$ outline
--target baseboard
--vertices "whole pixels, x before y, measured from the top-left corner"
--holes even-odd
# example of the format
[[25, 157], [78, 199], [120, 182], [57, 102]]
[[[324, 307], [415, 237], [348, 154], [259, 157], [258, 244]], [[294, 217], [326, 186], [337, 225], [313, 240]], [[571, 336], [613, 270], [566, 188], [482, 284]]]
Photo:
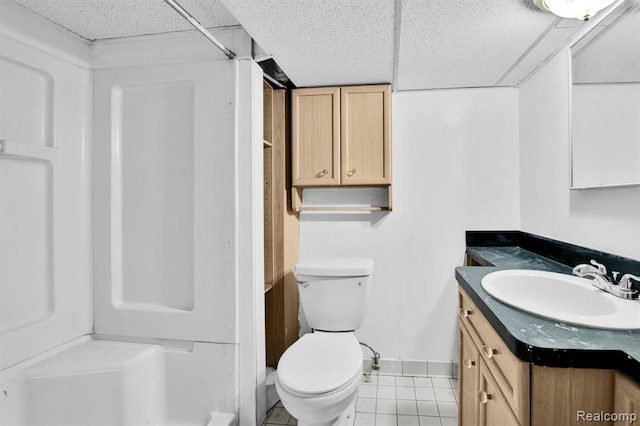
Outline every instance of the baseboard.
[[[458, 363], [454, 361], [436, 361], [414, 360], [384, 359], [380, 359], [378, 365], [380, 367], [376, 374], [384, 375], [434, 377], [439, 377], [458, 378]], [[365, 358], [363, 361], [363, 369], [366, 374], [376, 371], [372, 369], [372, 358]]]

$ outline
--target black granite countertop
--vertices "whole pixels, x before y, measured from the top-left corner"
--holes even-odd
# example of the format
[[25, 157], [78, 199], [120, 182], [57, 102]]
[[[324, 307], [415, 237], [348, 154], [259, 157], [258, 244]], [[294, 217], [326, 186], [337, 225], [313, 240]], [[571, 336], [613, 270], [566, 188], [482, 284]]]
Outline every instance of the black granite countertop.
[[[566, 324], [532, 315], [503, 304], [489, 295], [481, 286], [481, 279], [486, 275], [497, 270], [506, 269], [532, 269], [571, 274], [571, 267], [555, 261], [518, 246], [489, 246], [487, 247], [467, 247], [467, 254], [482, 266], [472, 266], [458, 267], [455, 272], [457, 280], [514, 354], [523, 360], [537, 365], [555, 367], [595, 368], [614, 369], [622, 371], [640, 382], [640, 330], [618, 331], [602, 330]], [[634, 302], [638, 304], [638, 313], [640, 316], [640, 302]]]

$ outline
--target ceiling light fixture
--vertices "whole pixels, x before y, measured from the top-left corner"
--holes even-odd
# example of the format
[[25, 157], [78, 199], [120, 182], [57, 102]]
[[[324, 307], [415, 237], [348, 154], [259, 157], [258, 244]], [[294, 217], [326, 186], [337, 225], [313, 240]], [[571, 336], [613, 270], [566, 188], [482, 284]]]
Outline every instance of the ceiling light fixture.
[[542, 10], [551, 12], [558, 16], [565, 18], [575, 18], [587, 21], [598, 12], [613, 3], [616, 0], [532, 0]]

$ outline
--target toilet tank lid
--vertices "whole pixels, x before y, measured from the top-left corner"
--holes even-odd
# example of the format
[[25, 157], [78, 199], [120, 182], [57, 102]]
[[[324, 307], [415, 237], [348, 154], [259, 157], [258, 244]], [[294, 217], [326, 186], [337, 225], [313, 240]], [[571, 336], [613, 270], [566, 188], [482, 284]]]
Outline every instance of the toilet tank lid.
[[364, 257], [320, 257], [316, 258], [309, 258], [300, 260], [294, 267], [294, 275], [321, 276], [367, 276], [371, 274], [373, 270], [373, 259]]

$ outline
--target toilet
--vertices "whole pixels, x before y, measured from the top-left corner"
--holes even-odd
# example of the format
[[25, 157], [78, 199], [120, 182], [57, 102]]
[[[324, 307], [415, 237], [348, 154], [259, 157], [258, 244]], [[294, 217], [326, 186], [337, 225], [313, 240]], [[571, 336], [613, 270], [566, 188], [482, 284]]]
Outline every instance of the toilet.
[[299, 426], [352, 426], [355, 418], [355, 402], [362, 372], [363, 354], [354, 332], [362, 325], [371, 292], [372, 282], [373, 260], [369, 258], [310, 258], [297, 263], [294, 268], [299, 291], [301, 305], [308, 323], [314, 332], [306, 334], [284, 352], [278, 364], [276, 380], [276, 389], [284, 406], [291, 415], [297, 418]]

